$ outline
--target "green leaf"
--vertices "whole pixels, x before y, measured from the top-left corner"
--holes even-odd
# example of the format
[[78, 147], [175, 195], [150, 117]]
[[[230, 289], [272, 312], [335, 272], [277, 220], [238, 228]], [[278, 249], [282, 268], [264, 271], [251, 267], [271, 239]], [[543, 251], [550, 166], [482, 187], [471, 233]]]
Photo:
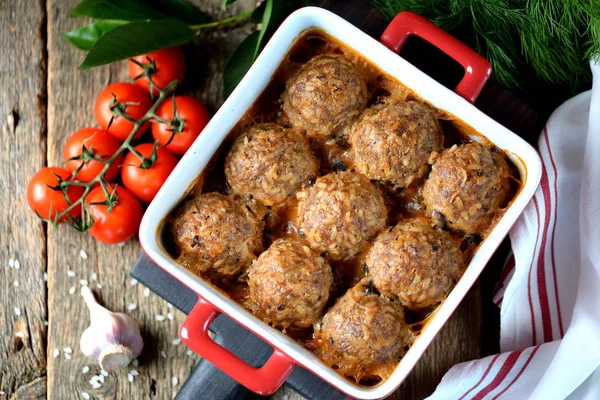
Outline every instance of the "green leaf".
[[238, 0], [223, 0], [222, 5], [221, 3], [221, 7], [224, 11], [225, 10], [227, 6], [232, 4], [236, 2]]
[[112, 20], [101, 20], [76, 30], [65, 33], [62, 35], [73, 45], [79, 49], [89, 51], [103, 34], [119, 26], [126, 24], [128, 21]]
[[265, 0], [265, 7], [262, 18], [262, 22], [253, 57], [255, 60], [260, 50], [261, 44], [269, 25], [273, 8], [273, 0]]
[[72, 9], [70, 15], [73, 16], [80, 16], [89, 17], [97, 19], [107, 19], [132, 21], [150, 19], [172, 19], [166, 14], [155, 9], [143, 0], [83, 0]]
[[190, 29], [188, 25], [179, 21], [134, 21], [107, 32], [99, 38], [78, 69], [86, 69], [139, 55], [169, 47], [188, 43], [194, 36], [194, 31]]
[[156, 9], [191, 24], [200, 24], [208, 22], [209, 18], [197, 8], [184, 0], [148, 0], [154, 5]]
[[230, 95], [254, 62], [254, 53], [257, 46], [259, 36], [259, 32], [254, 32], [240, 43], [228, 61], [225, 67], [223, 79], [224, 85], [224, 95], [226, 99]]

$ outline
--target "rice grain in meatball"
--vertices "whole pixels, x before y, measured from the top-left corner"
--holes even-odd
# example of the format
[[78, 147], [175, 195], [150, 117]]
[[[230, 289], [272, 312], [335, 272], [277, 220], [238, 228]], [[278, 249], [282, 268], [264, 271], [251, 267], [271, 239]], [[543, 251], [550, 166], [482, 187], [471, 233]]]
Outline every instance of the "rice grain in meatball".
[[494, 152], [488, 147], [477, 142], [472, 142], [461, 146], [456, 145], [445, 151], [437, 161], [433, 164], [431, 172], [423, 187], [423, 197], [428, 215], [451, 228], [470, 234], [478, 234], [484, 231], [493, 215], [502, 205], [508, 195], [509, 187], [509, 169], [505, 160], [498, 152]]
[[328, 300], [333, 282], [333, 274], [330, 266], [322, 257], [315, 253], [302, 241], [295, 239], [278, 239], [250, 266], [248, 274], [249, 294], [251, 303], [256, 307], [258, 312], [276, 327], [291, 328], [306, 328], [312, 325], [321, 315], [323, 308]]
[[234, 191], [241, 194], [248, 195], [268, 206], [280, 204], [307, 182], [316, 178], [318, 170], [317, 162], [311, 151], [306, 139], [298, 130], [286, 129], [276, 124], [268, 123], [253, 127], [236, 139], [225, 160], [225, 172], [227, 181]]
[[316, 183], [307, 191], [299, 194], [300, 203], [298, 208], [300, 232], [304, 235], [311, 247], [320, 252], [325, 252], [330, 259], [335, 260], [347, 259], [357, 254], [366, 242], [373, 237], [386, 226], [387, 212], [383, 196], [378, 188], [362, 175], [347, 171], [325, 175], [317, 179]]
[[413, 309], [420, 309], [432, 306], [444, 299], [460, 276], [463, 260], [459, 245], [453, 240], [448, 232], [432, 228], [427, 219], [423, 218], [415, 218], [401, 221], [394, 227], [380, 234], [369, 251], [365, 260], [369, 273], [375, 286], [382, 294], [398, 298], [404, 306]]
[[429, 169], [429, 164], [442, 148], [443, 144], [443, 135], [436, 118], [428, 108], [414, 101], [407, 102], [403, 101], [377, 105], [364, 111], [350, 132], [349, 138], [356, 170], [362, 173], [371, 179], [379, 180], [400, 188], [408, 187], [414, 180], [426, 176]]
[[228, 279], [239, 277], [262, 250], [262, 232], [263, 226], [239, 199], [214, 192], [200, 195], [186, 201], [176, 214], [171, 226], [172, 235], [180, 254], [178, 261], [195, 273], [200, 273], [212, 279]]
[[366, 367], [400, 360], [404, 353], [404, 347], [412, 341], [412, 335], [405, 323], [403, 310], [398, 303], [374, 293], [369, 289], [370, 283], [368, 279], [364, 279], [345, 293], [327, 312], [320, 323], [315, 324], [314, 331], [315, 339], [325, 342], [325, 346], [333, 350], [341, 365]]
[[341, 56], [328, 54], [315, 57], [301, 67], [295, 75], [289, 79], [286, 85], [286, 90], [282, 96], [284, 114], [294, 127], [306, 130], [310, 136], [324, 138], [341, 135], [346, 127], [350, 126], [367, 104], [368, 98], [366, 83], [351, 63]]

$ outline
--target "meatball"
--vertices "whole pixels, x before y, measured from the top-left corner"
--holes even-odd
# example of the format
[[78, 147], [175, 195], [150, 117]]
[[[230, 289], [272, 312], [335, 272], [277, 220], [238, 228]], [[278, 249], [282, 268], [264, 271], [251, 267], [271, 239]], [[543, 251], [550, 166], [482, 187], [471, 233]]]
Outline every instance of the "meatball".
[[240, 200], [230, 196], [225, 196], [216, 192], [199, 195], [185, 202], [181, 208], [176, 212], [171, 228], [175, 243], [180, 253], [178, 261], [191, 270], [196, 273], [204, 275], [211, 279], [231, 279], [240, 275], [262, 250], [262, 233], [263, 225], [245, 206]]
[[283, 113], [294, 127], [306, 130], [309, 136], [327, 139], [332, 136], [340, 136], [346, 127], [350, 126], [367, 104], [368, 98], [366, 83], [351, 63], [339, 55], [320, 55], [312, 59], [301, 67], [297, 73], [287, 82], [285, 91], [282, 96], [283, 106]]
[[376, 105], [364, 111], [350, 132], [349, 138], [356, 170], [364, 174], [371, 179], [380, 180], [398, 188], [408, 187], [416, 179], [424, 177], [429, 169], [429, 164], [443, 147], [443, 135], [436, 118], [428, 108], [416, 102], [410, 101]]
[[276, 124], [268, 123], [253, 127], [236, 139], [225, 160], [225, 173], [228, 183], [235, 192], [248, 195], [268, 206], [280, 204], [307, 182], [316, 178], [318, 170], [317, 162], [310, 149], [306, 139], [299, 131], [284, 128]]
[[365, 261], [371, 278], [375, 286], [382, 294], [398, 298], [405, 307], [413, 309], [420, 309], [432, 306], [444, 299], [460, 276], [463, 260], [459, 245], [453, 240], [447, 231], [433, 229], [425, 218], [415, 218], [402, 221], [392, 228], [382, 233], [377, 237], [367, 255]]
[[413, 336], [404, 321], [404, 312], [398, 303], [374, 293], [371, 288], [369, 279], [364, 279], [345, 293], [327, 312], [320, 323], [315, 324], [314, 329], [315, 338], [323, 343], [325, 347], [333, 350], [340, 364], [345, 365], [366, 367], [398, 360], [404, 353], [405, 346], [409, 345]]
[[306, 328], [312, 325], [321, 315], [323, 308], [328, 300], [333, 282], [333, 276], [331, 268], [322, 257], [312, 251], [304, 242], [294, 239], [278, 239], [249, 267], [248, 276], [249, 294], [251, 303], [261, 315], [275, 327], [291, 328]]
[[467, 234], [478, 234], [485, 230], [492, 216], [502, 205], [508, 195], [509, 187], [509, 168], [504, 158], [498, 152], [494, 152], [488, 147], [477, 142], [452, 147], [445, 151], [437, 161], [433, 164], [431, 172], [423, 187], [423, 199], [426, 206], [427, 214], [452, 229], [459, 230]]
[[359, 174], [345, 171], [338, 173], [334, 173], [318, 178], [315, 184], [307, 191], [299, 193], [300, 204], [298, 209], [300, 233], [305, 237], [312, 248], [320, 252], [325, 252], [331, 260], [341, 260], [350, 258], [358, 253], [364, 244], [373, 237], [386, 226], [387, 212], [383, 196], [378, 188], [369, 182], [367, 178]]

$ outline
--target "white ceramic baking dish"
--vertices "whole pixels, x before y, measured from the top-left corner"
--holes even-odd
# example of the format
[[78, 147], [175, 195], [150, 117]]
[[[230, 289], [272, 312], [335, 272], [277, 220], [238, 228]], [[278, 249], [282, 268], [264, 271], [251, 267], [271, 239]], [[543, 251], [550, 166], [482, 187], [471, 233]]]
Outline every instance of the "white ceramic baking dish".
[[[320, 8], [308, 7], [296, 11], [281, 25], [237, 88], [215, 115], [172, 173], [145, 213], [140, 229], [140, 241], [144, 250], [159, 266], [198, 294], [200, 300], [181, 328], [181, 336], [185, 344], [251, 390], [264, 395], [274, 392], [285, 380], [295, 366], [301, 365], [350, 396], [362, 399], [373, 399], [387, 397], [400, 385], [478, 277], [486, 264], [536, 190], [541, 176], [541, 163], [537, 153], [529, 144], [481, 112], [471, 104], [478, 95], [490, 72], [489, 64], [461, 43], [416, 14], [404, 12], [398, 15], [381, 37], [382, 44], [334, 14]], [[168, 254], [158, 234], [163, 219], [180, 201], [196, 178], [201, 173], [230, 131], [261, 93], [294, 41], [303, 31], [313, 27], [323, 30], [355, 50], [387, 73], [395, 77], [421, 97], [436, 107], [457, 116], [506, 152], [519, 170], [524, 184], [506, 212], [476, 252], [459, 282], [428, 323], [389, 379], [374, 387], [361, 387], [344, 378], [321, 362], [316, 356], [282, 333], [265, 324], [203, 280], [176, 263]], [[433, 43], [465, 66], [465, 76], [454, 92], [444, 87], [397, 55], [407, 36], [416, 34]], [[253, 368], [211, 340], [207, 333], [209, 325], [219, 313], [225, 313], [274, 347], [273, 355], [262, 368]]]

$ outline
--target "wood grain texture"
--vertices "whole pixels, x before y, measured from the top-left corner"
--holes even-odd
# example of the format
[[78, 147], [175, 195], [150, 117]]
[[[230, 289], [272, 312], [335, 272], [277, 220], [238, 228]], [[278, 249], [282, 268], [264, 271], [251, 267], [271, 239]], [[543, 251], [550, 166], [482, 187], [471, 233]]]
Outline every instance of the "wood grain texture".
[[46, 290], [43, 275], [46, 268], [45, 232], [42, 223], [27, 209], [26, 196], [27, 181], [45, 164], [46, 111], [45, 106], [46, 85], [45, 40], [45, 10], [40, 2], [7, 1], [3, 0], [0, 4], [0, 188], [0, 307], [0, 399], [11, 398], [15, 392], [30, 393], [34, 398], [39, 384], [44, 386], [46, 361], [45, 341], [46, 331]]

